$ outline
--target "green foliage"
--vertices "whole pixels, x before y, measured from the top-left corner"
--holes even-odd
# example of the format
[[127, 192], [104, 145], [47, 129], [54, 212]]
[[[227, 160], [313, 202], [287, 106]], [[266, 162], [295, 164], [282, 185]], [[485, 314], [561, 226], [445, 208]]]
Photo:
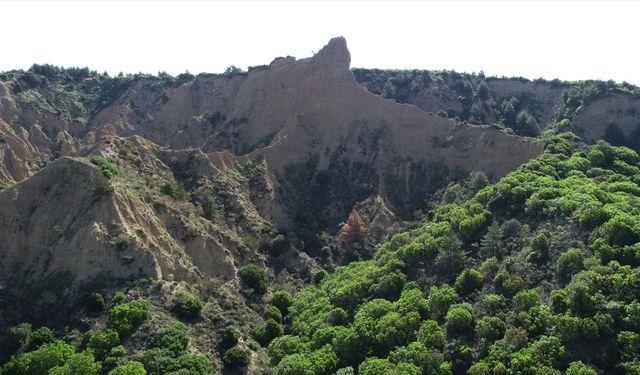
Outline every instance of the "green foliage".
[[427, 348], [441, 349], [444, 347], [445, 341], [444, 333], [442, 329], [435, 320], [426, 320], [421, 323], [419, 331], [417, 335], [417, 340]]
[[282, 314], [280, 310], [274, 306], [268, 306], [265, 313], [265, 318], [268, 319], [272, 319], [279, 323], [282, 323]]
[[234, 326], [229, 326], [222, 331], [220, 342], [220, 347], [221, 351], [223, 351], [234, 346], [238, 344], [238, 341], [241, 335], [239, 331]]
[[450, 306], [458, 300], [458, 296], [454, 289], [445, 284], [439, 287], [433, 286], [430, 291], [427, 302], [430, 310], [432, 319], [441, 320], [447, 313]]
[[278, 290], [273, 293], [271, 300], [271, 304], [276, 307], [280, 310], [283, 316], [287, 316], [289, 307], [293, 304], [293, 298], [289, 292], [282, 290]]
[[253, 335], [255, 338], [261, 345], [266, 346], [275, 338], [283, 334], [283, 329], [282, 325], [273, 319], [267, 319], [263, 324], [256, 326], [253, 332]]
[[581, 249], [572, 248], [561, 254], [557, 261], [557, 271], [558, 275], [562, 280], [566, 280], [570, 279], [572, 275], [577, 273], [583, 269], [584, 265], [584, 259]]
[[122, 365], [118, 366], [109, 372], [108, 375], [146, 375], [147, 373], [142, 363], [135, 361], [130, 361]]
[[[493, 257], [500, 258], [502, 255], [502, 243], [503, 231], [499, 225], [494, 221], [488, 228], [486, 234], [482, 237], [481, 242], [481, 250], [484, 256], [489, 257]], [[516, 230], [509, 228], [512, 232]]]
[[94, 331], [88, 333], [87, 348], [91, 349], [95, 355], [96, 359], [101, 361], [105, 359], [110, 352], [112, 348], [120, 345], [120, 338], [118, 334], [115, 330], [106, 328], [108, 329], [101, 329]]
[[89, 311], [97, 313], [103, 311], [106, 305], [105, 300], [102, 294], [95, 292], [87, 294], [84, 300], [84, 304]]
[[47, 375], [50, 369], [60, 366], [64, 366], [67, 361], [75, 354], [75, 348], [68, 344], [60, 340], [52, 343], [48, 343], [41, 346], [34, 351], [20, 354], [12, 357], [0, 370], [0, 375]]
[[455, 284], [455, 291], [462, 295], [467, 295], [482, 288], [483, 284], [483, 278], [481, 273], [477, 270], [468, 268], [463, 271], [456, 279]]
[[175, 357], [185, 352], [189, 341], [188, 331], [187, 326], [180, 322], [175, 321], [159, 331], [153, 336], [149, 348], [158, 348], [170, 351]]
[[267, 281], [268, 281], [266, 273], [264, 269], [254, 264], [250, 264], [239, 269], [239, 275], [242, 281], [247, 287], [252, 289], [256, 293], [260, 295], [264, 294], [267, 290]]
[[187, 291], [182, 290], [177, 292], [174, 294], [175, 302], [174, 308], [177, 314], [181, 317], [187, 319], [193, 319], [199, 316], [200, 312], [204, 305], [200, 298]]
[[130, 302], [116, 305], [109, 311], [108, 318], [107, 327], [113, 329], [121, 336], [125, 336], [131, 333], [148, 318], [148, 313], [149, 301], [142, 299], [138, 299]]
[[97, 375], [101, 368], [100, 363], [95, 362], [93, 355], [89, 352], [82, 352], [74, 354], [66, 361], [64, 365], [54, 367], [49, 370], [48, 375]]
[[532, 238], [530, 244], [531, 248], [531, 252], [528, 257], [528, 260], [535, 262], [543, 261], [547, 259], [549, 251], [549, 246], [548, 239], [546, 233], [541, 232]]
[[244, 349], [240, 348], [236, 346], [228, 350], [224, 353], [223, 360], [228, 367], [233, 369], [246, 367], [250, 363], [251, 357], [251, 351]]
[[580, 361], [577, 361], [570, 363], [568, 368], [567, 369], [565, 374], [568, 375], [597, 375], [596, 371], [595, 371], [590, 367], [586, 365]]
[[[327, 372], [381, 371], [385, 373], [413, 372], [433, 374], [505, 374], [617, 373], [637, 371], [638, 365], [640, 305], [637, 301], [640, 259], [640, 158], [633, 151], [599, 143], [584, 152], [569, 155], [576, 138], [569, 133], [546, 138], [546, 153], [510, 173], [495, 184], [483, 186], [475, 194], [464, 199], [461, 187], [447, 189], [445, 204], [435, 208], [421, 223], [413, 223], [380, 246], [371, 260], [352, 262], [326, 275], [322, 281], [299, 292], [288, 307], [284, 330], [288, 334], [274, 339], [268, 349], [276, 373], [324, 373], [314, 365], [313, 352], [329, 347], [336, 356], [336, 364]], [[506, 99], [505, 108], [512, 106], [514, 124], [522, 110], [516, 100]], [[448, 285], [456, 276], [454, 288]], [[425, 300], [422, 291], [429, 291]]]
[[167, 195], [175, 199], [182, 200], [187, 200], [188, 195], [186, 191], [182, 185], [177, 181], [173, 180], [169, 180], [161, 185], [160, 190], [162, 193]]
[[113, 177], [118, 174], [118, 170], [116, 166], [107, 160], [103, 155], [97, 155], [90, 158], [91, 163], [99, 167], [102, 173], [105, 178], [109, 179]]
[[446, 328], [448, 333], [454, 335], [462, 335], [471, 333], [474, 329], [474, 317], [471, 309], [471, 305], [464, 303], [462, 304], [456, 304], [451, 306], [446, 316]]

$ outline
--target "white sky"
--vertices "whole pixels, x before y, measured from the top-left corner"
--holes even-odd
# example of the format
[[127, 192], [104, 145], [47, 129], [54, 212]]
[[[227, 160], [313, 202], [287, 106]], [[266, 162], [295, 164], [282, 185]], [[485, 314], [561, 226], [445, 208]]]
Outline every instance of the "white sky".
[[88, 67], [113, 74], [164, 71], [174, 75], [184, 72], [221, 72], [231, 65], [242, 67], [267, 64], [276, 57], [290, 55], [303, 58], [320, 49], [333, 36], [345, 36], [351, 53], [353, 67], [448, 69], [464, 72], [483, 71], [488, 75], [557, 78], [569, 80], [594, 79], [625, 81], [640, 85], [640, 2], [521, 1], [377, 2], [354, 1], [216, 2], [129, 1], [15, 2], [0, 1], [0, 70], [25, 69], [35, 63]]

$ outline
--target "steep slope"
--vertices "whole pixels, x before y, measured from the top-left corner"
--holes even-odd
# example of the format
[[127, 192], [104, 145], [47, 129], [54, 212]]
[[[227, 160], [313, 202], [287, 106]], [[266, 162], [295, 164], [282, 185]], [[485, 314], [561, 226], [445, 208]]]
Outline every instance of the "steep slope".
[[606, 138], [618, 145], [628, 145], [640, 150], [629, 135], [638, 128], [637, 112], [640, 108], [640, 89], [627, 83], [618, 84], [612, 81], [595, 81], [565, 82], [558, 80], [547, 81], [542, 79], [508, 78], [486, 77], [482, 74], [467, 74], [450, 71], [411, 71], [364, 69], [354, 69], [355, 78], [372, 92], [400, 102], [413, 104], [426, 111], [476, 124], [499, 124], [518, 134], [535, 136], [550, 125], [565, 119], [570, 121], [573, 131], [584, 136], [585, 141], [592, 143], [599, 139]]
[[115, 137], [136, 135], [172, 149], [196, 148], [210, 154], [209, 158], [219, 168], [225, 169], [264, 158], [271, 177], [276, 204], [257, 206], [263, 216], [278, 227], [297, 233], [313, 251], [321, 246], [315, 239], [323, 230], [334, 234], [356, 204], [375, 196], [382, 196], [397, 214], [405, 218], [424, 205], [424, 198], [443, 186], [450, 179], [459, 177], [473, 170], [480, 170], [495, 179], [542, 152], [542, 143], [506, 134], [495, 128], [470, 126], [426, 113], [414, 106], [404, 105], [371, 94], [358, 84], [349, 69], [350, 55], [343, 38], [336, 38], [311, 58], [297, 60], [291, 57], [275, 59], [269, 66], [252, 68], [247, 74], [231, 70], [221, 75], [181, 76], [175, 79], [167, 77], [92, 77], [85, 72], [61, 72], [38, 66], [33, 72], [4, 75], [0, 114], [7, 124], [0, 123], [6, 141], [0, 145], [3, 158], [3, 174], [8, 182], [22, 180], [51, 160], [64, 155], [88, 155], [92, 143]]

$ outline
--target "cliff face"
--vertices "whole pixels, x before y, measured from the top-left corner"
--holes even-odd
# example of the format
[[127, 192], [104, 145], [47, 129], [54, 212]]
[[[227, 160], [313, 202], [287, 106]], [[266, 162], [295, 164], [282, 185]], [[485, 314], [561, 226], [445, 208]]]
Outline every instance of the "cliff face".
[[[0, 179], [14, 186], [0, 194], [0, 235], [6, 243], [0, 263], [5, 272], [16, 267], [38, 278], [54, 270], [71, 272], [78, 283], [103, 274], [115, 279], [141, 276], [187, 280], [210, 276], [233, 281], [238, 264], [263, 259], [251, 252], [269, 225], [296, 233], [307, 242], [307, 250], [313, 252], [320, 231], [334, 233], [358, 202], [375, 199], [403, 216], [422, 206], [426, 195], [444, 185], [452, 176], [479, 169], [495, 179], [543, 152], [541, 142], [512, 135], [491, 127], [466, 125], [372, 94], [357, 82], [349, 67], [351, 58], [344, 39], [337, 37], [310, 59], [278, 58], [268, 65], [251, 69], [247, 74], [230, 71], [221, 75], [182, 76], [175, 79], [149, 77], [125, 78], [95, 77], [77, 72], [72, 76], [62, 76], [59, 72], [17, 73], [5, 75], [0, 85]], [[115, 179], [113, 191], [97, 196], [92, 186], [93, 167], [83, 157], [101, 153], [125, 172]], [[158, 195], [169, 180], [186, 188], [186, 203], [175, 203]]]

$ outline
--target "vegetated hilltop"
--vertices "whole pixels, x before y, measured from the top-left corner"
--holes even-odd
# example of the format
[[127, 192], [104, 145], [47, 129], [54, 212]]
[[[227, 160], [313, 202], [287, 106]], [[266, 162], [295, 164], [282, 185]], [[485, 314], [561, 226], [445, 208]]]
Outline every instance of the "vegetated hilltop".
[[425, 111], [475, 124], [495, 124], [517, 134], [528, 136], [537, 136], [551, 124], [564, 119], [570, 120], [570, 130], [590, 143], [602, 138], [613, 144], [640, 149], [640, 116], [640, 89], [627, 83], [618, 84], [612, 81], [592, 81], [568, 82], [557, 80], [548, 81], [539, 79], [533, 81], [523, 78], [508, 78], [486, 77], [482, 74], [469, 74], [445, 71], [353, 69], [356, 79], [374, 93], [400, 102], [413, 104]]
[[[566, 272], [550, 273], [569, 236], [577, 238], [571, 257], [585, 258], [597, 250], [587, 237], [589, 230], [620, 219], [629, 227], [630, 243], [608, 242], [611, 254], [628, 253], [634, 242], [633, 209], [638, 155], [600, 143], [592, 150], [586, 144], [601, 138], [632, 147], [638, 88], [601, 82], [573, 83], [526, 82], [445, 72], [349, 71], [350, 56], [343, 38], [336, 38], [310, 59], [286, 58], [243, 72], [231, 67], [224, 74], [107, 76], [84, 69], [62, 69], [47, 65], [0, 74], [0, 257], [0, 360], [12, 359], [0, 369], [0, 374], [72, 373], [103, 374], [227, 373], [330, 374], [345, 366], [339, 373], [464, 373], [474, 361], [477, 373], [518, 372], [510, 357], [531, 354], [526, 341], [556, 334], [553, 349], [606, 371], [621, 371], [620, 362], [632, 369], [632, 355], [614, 351], [605, 359], [585, 357], [556, 331], [556, 315], [593, 318], [570, 307], [543, 316], [546, 330], [530, 330], [514, 316], [511, 298], [523, 289], [539, 288], [524, 297], [543, 299], [564, 287]], [[452, 303], [459, 303], [451, 314], [472, 317], [469, 324], [441, 333]], [[484, 315], [497, 318], [491, 340], [473, 331]], [[592, 228], [574, 224], [588, 202], [598, 219]], [[487, 349], [504, 334], [510, 346], [503, 356], [486, 357]], [[568, 363], [531, 356], [544, 373], [552, 367], [564, 370]], [[501, 310], [475, 311], [485, 294], [496, 300]], [[430, 287], [440, 287], [448, 301], [438, 308], [422, 302], [441, 298]], [[633, 299], [600, 292], [604, 300], [626, 306]], [[445, 288], [461, 271], [459, 291]], [[421, 343], [430, 350], [409, 343], [426, 335], [438, 336]], [[586, 193], [575, 198], [569, 185], [584, 186]], [[613, 332], [635, 332], [632, 326], [614, 325]], [[398, 229], [408, 230], [377, 247]], [[289, 294], [315, 282], [295, 298]], [[561, 202], [545, 211], [546, 200]], [[515, 230], [513, 242], [503, 236]]]

